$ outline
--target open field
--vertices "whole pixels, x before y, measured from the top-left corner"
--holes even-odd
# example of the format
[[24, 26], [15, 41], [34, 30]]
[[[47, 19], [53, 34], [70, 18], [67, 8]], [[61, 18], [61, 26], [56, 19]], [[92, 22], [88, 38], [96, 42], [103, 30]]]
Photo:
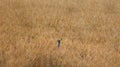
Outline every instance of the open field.
[[[120, 0], [0, 0], [0, 67], [120, 67]], [[57, 40], [62, 38], [61, 42], [61, 46], [58, 50], [57, 45]]]

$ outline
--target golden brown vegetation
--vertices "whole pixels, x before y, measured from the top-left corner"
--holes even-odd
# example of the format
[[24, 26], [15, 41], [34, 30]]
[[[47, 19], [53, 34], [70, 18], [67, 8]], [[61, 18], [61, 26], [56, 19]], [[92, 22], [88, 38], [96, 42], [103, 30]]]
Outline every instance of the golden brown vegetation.
[[[119, 67], [120, 65], [120, 0], [0, 0], [0, 67]], [[57, 46], [57, 39], [58, 39], [62, 37], [61, 46], [58, 50]]]

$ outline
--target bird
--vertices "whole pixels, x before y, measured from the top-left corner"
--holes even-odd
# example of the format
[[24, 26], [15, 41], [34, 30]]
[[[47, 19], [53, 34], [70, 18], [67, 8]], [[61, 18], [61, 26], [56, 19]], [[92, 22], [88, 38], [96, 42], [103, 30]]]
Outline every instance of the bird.
[[61, 40], [59, 38], [57, 41], [58, 44], [58, 48], [60, 48], [60, 46]]

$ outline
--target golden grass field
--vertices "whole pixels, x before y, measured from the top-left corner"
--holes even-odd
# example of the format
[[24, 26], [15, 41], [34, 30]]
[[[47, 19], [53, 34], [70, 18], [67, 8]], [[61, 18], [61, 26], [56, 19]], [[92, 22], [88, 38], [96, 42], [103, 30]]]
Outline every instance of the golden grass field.
[[[0, 0], [0, 67], [120, 67], [120, 0]], [[58, 39], [62, 39], [60, 48], [58, 49], [57, 45], [57, 41]]]

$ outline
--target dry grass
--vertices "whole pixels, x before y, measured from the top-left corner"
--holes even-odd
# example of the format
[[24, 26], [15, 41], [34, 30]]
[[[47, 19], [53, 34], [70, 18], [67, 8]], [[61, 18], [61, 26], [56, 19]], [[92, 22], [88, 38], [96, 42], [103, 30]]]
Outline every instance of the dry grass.
[[[120, 0], [0, 0], [0, 67], [119, 67], [120, 65]], [[61, 45], [60, 49], [57, 48], [57, 39], [60, 39], [58, 38], [62, 38]]]

